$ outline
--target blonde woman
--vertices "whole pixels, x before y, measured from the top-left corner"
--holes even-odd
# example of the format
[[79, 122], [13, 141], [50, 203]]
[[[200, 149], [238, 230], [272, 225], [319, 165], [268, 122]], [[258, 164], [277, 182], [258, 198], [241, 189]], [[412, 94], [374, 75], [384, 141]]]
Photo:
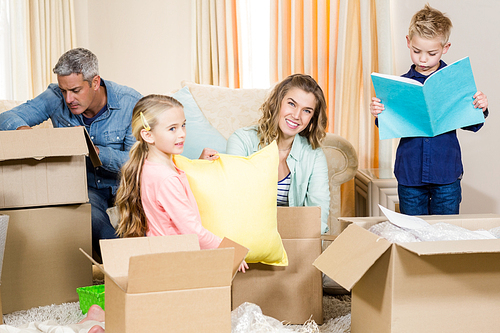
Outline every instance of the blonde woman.
[[327, 225], [330, 197], [326, 158], [321, 148], [321, 142], [326, 134], [325, 130], [327, 122], [325, 98], [322, 89], [311, 76], [302, 74], [295, 74], [288, 77], [276, 85], [267, 99], [260, 108], [262, 114], [257, 125], [239, 129], [230, 136], [227, 143], [227, 153], [232, 155], [247, 156], [252, 154], [276, 140], [279, 148], [278, 189], [278, 206], [320, 206], [322, 218], [321, 230], [324, 234], [328, 229]]

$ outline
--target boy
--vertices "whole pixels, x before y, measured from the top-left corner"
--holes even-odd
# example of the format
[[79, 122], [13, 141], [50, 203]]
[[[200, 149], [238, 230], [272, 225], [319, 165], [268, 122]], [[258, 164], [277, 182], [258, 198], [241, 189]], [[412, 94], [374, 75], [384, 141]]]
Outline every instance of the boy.
[[[460, 147], [455, 130], [433, 137], [401, 138], [397, 151], [394, 172], [398, 182], [398, 188], [399, 204], [401, 213], [409, 215], [437, 215], [458, 214], [461, 200], [461, 188], [460, 183], [463, 172]], [[452, 43], [448, 41], [452, 25], [451, 20], [441, 12], [427, 5], [412, 17], [409, 29], [409, 33], [406, 37], [411, 59], [413, 64], [408, 72], [402, 76], [416, 80], [422, 83], [434, 72], [446, 66], [441, 59], [442, 55], [447, 53]], [[488, 98], [479, 90], [472, 98], [474, 107], [482, 109], [485, 119], [488, 115]], [[385, 109], [379, 98], [373, 97], [370, 106], [370, 111], [375, 118]], [[482, 123], [462, 128], [475, 132], [482, 128]]]

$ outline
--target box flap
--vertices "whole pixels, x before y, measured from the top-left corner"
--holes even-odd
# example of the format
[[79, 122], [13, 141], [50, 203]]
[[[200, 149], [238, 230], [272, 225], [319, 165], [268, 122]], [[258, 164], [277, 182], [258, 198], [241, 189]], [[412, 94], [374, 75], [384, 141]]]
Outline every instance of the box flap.
[[232, 278], [233, 280], [236, 275], [239, 267], [245, 258], [249, 250], [249, 249], [225, 237], [220, 243], [218, 248], [234, 248], [235, 251], [234, 256], [232, 270]]
[[339, 235], [333, 235], [323, 234], [325, 235], [321, 235], [321, 240], [324, 241], [330, 241], [330, 242], [335, 240], [338, 236]]
[[227, 248], [225, 249], [220, 249], [149, 254], [131, 257], [129, 267], [127, 292], [132, 294], [135, 293], [144, 293], [162, 291], [168, 291], [231, 286], [232, 271], [235, 248]]
[[199, 243], [197, 235], [191, 235], [160, 236], [152, 237], [143, 237], [125, 238], [105, 240], [100, 240], [101, 251], [104, 268], [107, 274], [115, 278], [129, 275], [129, 262], [131, 257], [140, 255], [156, 253], [182, 251], [186, 251], [199, 250]]
[[32, 158], [39, 159], [47, 157], [64, 156], [87, 155], [89, 151], [84, 135], [85, 127], [70, 127], [68, 128], [48, 128], [28, 130], [10, 131], [0, 131], [0, 141], [2, 144], [0, 147], [0, 161], [16, 159]]
[[401, 243], [397, 245], [402, 247], [420, 256], [429, 255], [457, 254], [470, 253], [496, 253], [500, 252], [500, 239], [483, 239], [481, 240], [472, 240], [450, 241], [440, 241], [418, 242]]
[[316, 238], [320, 238], [321, 234], [321, 207], [278, 207], [277, 211], [278, 231], [282, 239], [297, 239]]
[[349, 225], [353, 224], [353, 223], [366, 229], [368, 229], [372, 226], [377, 224], [378, 223], [388, 221], [386, 217], [384, 215], [383, 217], [379, 216], [377, 217], [363, 217], [365, 218], [357, 217], [340, 217], [338, 218], [340, 225], [340, 232], [343, 232]]
[[315, 261], [313, 265], [339, 284], [346, 289], [350, 290], [377, 260], [391, 245], [389, 241], [370, 232], [354, 224], [347, 227], [332, 243]]
[[81, 248], [79, 248], [80, 252], [81, 252], [99, 269], [106, 277], [110, 279], [126, 293], [127, 277], [120, 277], [116, 279], [115, 279], [111, 276], [105, 271], [103, 266], [96, 261], [87, 253]]
[[97, 167], [102, 165], [102, 163], [99, 157], [95, 146], [90, 137], [90, 136], [85, 127], [82, 127], [86, 130], [84, 131], [85, 135], [85, 138], [87, 145], [89, 153], [89, 157], [94, 167]]

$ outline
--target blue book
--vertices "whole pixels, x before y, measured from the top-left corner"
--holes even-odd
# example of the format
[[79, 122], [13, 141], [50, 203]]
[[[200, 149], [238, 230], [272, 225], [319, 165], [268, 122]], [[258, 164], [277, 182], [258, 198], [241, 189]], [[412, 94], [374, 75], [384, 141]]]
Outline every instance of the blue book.
[[415, 80], [399, 76], [371, 73], [372, 80], [376, 94], [386, 109], [378, 115], [379, 139], [385, 139], [407, 137], [433, 137], [460, 128], [484, 122], [483, 110], [473, 106], [473, 96], [477, 91], [469, 59], [467, 56], [435, 72], [428, 77], [423, 85]]

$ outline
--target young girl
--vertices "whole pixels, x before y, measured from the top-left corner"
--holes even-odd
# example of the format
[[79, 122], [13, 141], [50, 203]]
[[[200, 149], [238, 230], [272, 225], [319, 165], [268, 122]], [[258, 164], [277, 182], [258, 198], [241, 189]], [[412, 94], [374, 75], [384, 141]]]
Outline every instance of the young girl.
[[[133, 110], [132, 121], [132, 132], [137, 141], [130, 151], [130, 160], [122, 167], [121, 183], [116, 196], [116, 203], [119, 209], [121, 217], [117, 230], [118, 235], [122, 237], [174, 235], [183, 234], [198, 234], [201, 249], [208, 249], [217, 248], [222, 240], [202, 226], [197, 204], [189, 186], [185, 173], [177, 168], [172, 161], [172, 155], [182, 153], [186, 134], [184, 113], [182, 104], [172, 97], [159, 95], [150, 95], [140, 99]], [[199, 158], [212, 159], [218, 158], [216, 151], [209, 149], [205, 149]]]
[[[148, 95], [139, 100], [134, 108], [132, 118], [132, 132], [137, 141], [131, 149], [129, 161], [122, 167], [121, 182], [116, 197], [116, 203], [119, 209], [121, 218], [117, 230], [117, 234], [122, 237], [154, 236], [186, 234], [197, 234], [201, 249], [210, 249], [219, 247], [221, 239], [202, 226], [198, 207], [184, 172], [177, 168], [172, 160], [172, 155], [182, 153], [186, 135], [185, 118], [182, 104], [172, 97], [160, 95]], [[82, 322], [89, 320], [104, 322], [104, 311], [97, 305], [93, 305], [89, 310], [88, 315]], [[205, 147], [199, 159], [213, 160], [218, 158], [217, 151]], [[105, 331], [100, 325], [96, 325], [91, 328], [90, 333], [100, 333]], [[239, 269], [244, 272], [249, 267], [244, 260]]]

